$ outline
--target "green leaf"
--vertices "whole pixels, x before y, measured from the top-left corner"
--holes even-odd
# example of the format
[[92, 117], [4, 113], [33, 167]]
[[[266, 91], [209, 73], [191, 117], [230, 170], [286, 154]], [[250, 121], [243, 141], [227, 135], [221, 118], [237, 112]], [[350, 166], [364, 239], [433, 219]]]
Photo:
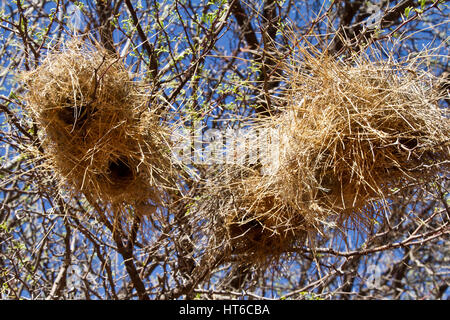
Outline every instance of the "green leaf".
[[426, 0], [418, 0], [419, 3], [421, 7], [421, 9], [424, 9], [426, 2]]
[[2, 230], [6, 232], [6, 233], [10, 233], [10, 231], [8, 227], [6, 222], [4, 222], [0, 224], [0, 230]]
[[9, 95], [9, 98], [12, 99], [18, 99], [17, 95], [12, 91], [11, 91]]
[[404, 13], [406, 18], [408, 18], [409, 15], [412, 8], [413, 7], [407, 7], [406, 6], [405, 11]]

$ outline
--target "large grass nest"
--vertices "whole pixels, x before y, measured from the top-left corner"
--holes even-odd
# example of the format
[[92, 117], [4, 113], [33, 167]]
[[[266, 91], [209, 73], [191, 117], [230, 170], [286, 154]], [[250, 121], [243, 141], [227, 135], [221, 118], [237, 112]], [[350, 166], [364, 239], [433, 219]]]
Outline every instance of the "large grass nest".
[[39, 67], [22, 75], [28, 89], [26, 100], [28, 108], [41, 131], [40, 136], [48, 168], [56, 173], [60, 183], [75, 192], [83, 193], [95, 201], [99, 200], [107, 204], [120, 205], [124, 203], [135, 204], [149, 201], [155, 205], [162, 201], [165, 187], [169, 185], [172, 169], [166, 129], [161, 125], [158, 107], [149, 103], [148, 87], [133, 77], [126, 68], [123, 60], [98, 45], [89, 45], [79, 40], [71, 40], [61, 50], [56, 49], [45, 58]]
[[[287, 253], [297, 244], [303, 243], [306, 238], [309, 226], [305, 222], [303, 216], [296, 213], [291, 206], [284, 203], [275, 189], [269, 190], [265, 177], [260, 175], [259, 170], [233, 165], [213, 173], [213, 178], [206, 183], [204, 195], [197, 199], [194, 208], [197, 215], [192, 215], [193, 223], [199, 223], [208, 242], [206, 254], [223, 256], [224, 261], [235, 263], [256, 264], [266, 264], [270, 263], [280, 256]], [[204, 218], [199, 222], [197, 218]]]
[[450, 148], [450, 123], [447, 112], [438, 106], [444, 94], [436, 86], [435, 78], [418, 67], [417, 60], [404, 63], [359, 58], [350, 63], [340, 62], [324, 54], [312, 55], [304, 51], [301, 59], [294, 59], [284, 65], [285, 81], [289, 86], [286, 94], [278, 100], [283, 112], [262, 122], [262, 127], [273, 130], [277, 136], [268, 153], [264, 153], [260, 165], [253, 168], [232, 166], [215, 175], [206, 188], [217, 195], [202, 199], [199, 208], [202, 213], [216, 221], [210, 246], [229, 253], [230, 259], [246, 263], [266, 263], [295, 250], [296, 245], [304, 243], [307, 234], [314, 235], [328, 226], [338, 234], [346, 233], [351, 228], [363, 233], [375, 224], [379, 214], [387, 209], [397, 190], [408, 186], [425, 184], [448, 171]]
[[393, 192], [408, 185], [426, 183], [448, 169], [450, 150], [450, 121], [447, 110], [440, 109], [438, 104], [444, 95], [436, 85], [437, 81], [433, 76], [419, 69], [417, 60], [401, 63], [389, 61], [371, 61], [362, 57], [351, 63], [339, 62], [326, 55], [316, 57], [305, 53], [303, 62], [288, 69], [291, 86], [288, 97], [288, 108], [284, 115], [273, 120], [280, 133], [280, 150], [279, 167], [270, 174], [275, 177], [286, 202], [304, 212], [305, 219], [311, 222], [336, 215], [338, 227], [350, 219], [360, 228], [372, 224], [370, 217], [366, 216], [367, 209], [373, 209], [378, 213], [383, 202], [391, 197]]

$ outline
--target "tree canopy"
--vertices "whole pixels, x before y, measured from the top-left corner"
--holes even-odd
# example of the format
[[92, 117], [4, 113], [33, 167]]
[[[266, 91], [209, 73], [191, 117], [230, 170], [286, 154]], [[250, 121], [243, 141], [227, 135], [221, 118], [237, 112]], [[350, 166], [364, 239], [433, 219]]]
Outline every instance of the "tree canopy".
[[[408, 71], [410, 75], [423, 71], [433, 77], [433, 84], [442, 94], [436, 104], [448, 120], [450, 68], [448, 58], [449, 0], [334, 0], [330, 1], [260, 0], [53, 0], [9, 0], [0, 3], [0, 165], [0, 278], [2, 299], [216, 299], [221, 298], [268, 299], [449, 299], [449, 218], [450, 212], [448, 171], [440, 171], [428, 182], [418, 177], [402, 188], [390, 191], [396, 196], [385, 200], [386, 207], [371, 207], [378, 213], [364, 230], [355, 229], [355, 223], [345, 224], [345, 232], [335, 232], [331, 223], [297, 241], [289, 251], [264, 264], [238, 263], [217, 253], [208, 255], [209, 231], [222, 221], [214, 222], [218, 206], [239, 194], [218, 189], [218, 194], [204, 194], [227, 180], [217, 173], [223, 165], [200, 160], [178, 166], [183, 173], [157, 172], [160, 184], [172, 185], [146, 202], [122, 205], [119, 216], [113, 206], [96, 200], [88, 192], [73, 192], [56, 178], [51, 166], [47, 166], [48, 150], [42, 147], [44, 128], [29, 112], [24, 74], [31, 74], [41, 66], [57, 63], [57, 56], [74, 38], [111, 56], [99, 59], [97, 72], [107, 79], [112, 71], [103, 61], [123, 61], [125, 71], [150, 97], [143, 107], [168, 123], [182, 122], [186, 131], [239, 128], [284, 113], [286, 91], [291, 93], [293, 85], [282, 66], [295, 57], [300, 61], [297, 72], [308, 74], [308, 66], [300, 63], [304, 56], [325, 54], [333, 62], [354, 66], [359, 57], [365, 56], [364, 64], [421, 59], [417, 69]], [[129, 160], [120, 158], [107, 169], [120, 178], [131, 174]], [[410, 151], [416, 148], [416, 139], [396, 141]], [[163, 146], [165, 138], [153, 132], [149, 136]], [[65, 115], [73, 121], [82, 121], [82, 113]], [[171, 205], [151, 207], [162, 197]], [[94, 57], [95, 53], [88, 53], [70, 63]], [[141, 134], [127, 131], [134, 140], [144, 139]], [[212, 203], [208, 215], [200, 215], [206, 204]], [[118, 136], [116, 144], [104, 149], [106, 153], [120, 145]], [[136, 160], [136, 167], [145, 167], [146, 161]], [[153, 152], [147, 151], [135, 152], [151, 157]], [[216, 173], [211, 185], [204, 181]], [[133, 99], [144, 93], [136, 89]], [[48, 83], [57, 74], [50, 71]], [[224, 201], [208, 202], [211, 197]], [[445, 169], [450, 159], [443, 159]]]

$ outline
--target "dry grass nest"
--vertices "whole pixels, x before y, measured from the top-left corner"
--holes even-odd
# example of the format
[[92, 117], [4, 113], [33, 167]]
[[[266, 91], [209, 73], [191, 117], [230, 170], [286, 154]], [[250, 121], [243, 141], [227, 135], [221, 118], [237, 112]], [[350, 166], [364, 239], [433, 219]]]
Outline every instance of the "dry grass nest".
[[172, 169], [166, 129], [161, 125], [157, 106], [149, 106], [148, 88], [139, 81], [134, 80], [121, 59], [98, 45], [89, 45], [79, 40], [71, 40], [60, 50], [55, 50], [44, 59], [39, 67], [22, 75], [28, 89], [26, 96], [27, 106], [42, 133], [40, 136], [48, 168], [56, 173], [62, 185], [69, 186], [72, 191], [82, 193], [97, 201], [117, 205], [124, 203], [132, 204], [150, 202], [154, 204], [162, 201], [165, 186], [169, 185]]
[[233, 165], [213, 173], [213, 178], [206, 182], [204, 195], [198, 198], [194, 206], [195, 215], [191, 216], [193, 224], [199, 224], [207, 240], [207, 254], [214, 256], [222, 256], [224, 261], [236, 263], [267, 265], [282, 255], [288, 253], [295, 245], [304, 241], [307, 235], [308, 227], [302, 215], [297, 214], [290, 205], [285, 205], [274, 189], [270, 190], [266, 189], [268, 185], [262, 182], [266, 180], [257, 170]]
[[248, 263], [265, 263], [291, 251], [309, 235], [321, 233], [327, 225], [338, 234], [346, 233], [351, 227], [363, 233], [376, 222], [377, 216], [395, 197], [396, 190], [412, 185], [424, 184], [448, 172], [450, 148], [450, 123], [447, 111], [439, 107], [439, 101], [446, 95], [436, 87], [436, 78], [418, 68], [418, 60], [401, 63], [369, 60], [361, 57], [351, 63], [339, 62], [326, 55], [312, 55], [304, 52], [301, 59], [294, 59], [284, 66], [286, 78], [282, 80], [290, 86], [278, 103], [283, 106], [282, 113], [263, 121], [262, 126], [271, 129], [277, 136], [257, 169], [230, 166], [215, 176], [208, 184], [208, 192], [216, 195], [204, 198], [199, 206], [201, 213], [214, 216], [215, 225], [210, 246], [228, 252], [230, 259]]

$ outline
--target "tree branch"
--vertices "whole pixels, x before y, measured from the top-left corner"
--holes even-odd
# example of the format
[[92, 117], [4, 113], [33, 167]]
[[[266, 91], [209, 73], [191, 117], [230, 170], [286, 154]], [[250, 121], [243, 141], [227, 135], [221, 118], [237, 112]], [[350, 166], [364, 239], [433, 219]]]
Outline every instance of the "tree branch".
[[245, 39], [250, 50], [256, 50], [259, 46], [259, 42], [257, 39], [256, 34], [251, 24], [251, 21], [245, 11], [241, 5], [240, 0], [229, 0], [230, 5], [232, 13], [236, 20], [241, 30], [241, 32], [244, 38]]
[[154, 50], [153, 45], [149, 41], [142, 28], [140, 25], [136, 12], [133, 7], [130, 0], [125, 0], [125, 3], [130, 14], [139, 36], [142, 42], [142, 44], [149, 57], [150, 61], [149, 64], [150, 72], [153, 78], [153, 81], [156, 82], [158, 71], [158, 64]]

